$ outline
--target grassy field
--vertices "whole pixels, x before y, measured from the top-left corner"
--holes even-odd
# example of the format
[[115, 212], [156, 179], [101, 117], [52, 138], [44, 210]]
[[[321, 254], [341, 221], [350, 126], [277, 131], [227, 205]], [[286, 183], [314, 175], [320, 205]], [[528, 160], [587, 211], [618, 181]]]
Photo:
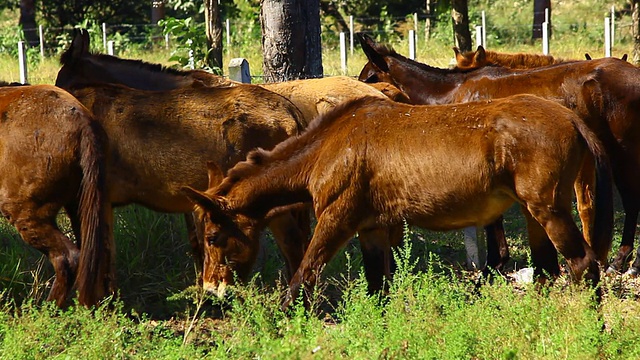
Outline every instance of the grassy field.
[[[464, 251], [461, 231], [441, 233], [412, 228], [405, 230], [406, 246], [395, 254], [400, 265], [387, 297], [367, 296], [358, 242], [355, 238], [325, 269], [309, 312], [299, 304], [287, 315], [278, 309], [285, 285], [282, 273], [283, 263], [269, 235], [265, 234], [265, 246], [251, 283], [235, 287], [225, 301], [210, 297], [195, 287], [195, 267], [191, 259], [183, 218], [174, 214], [159, 214], [134, 205], [116, 210], [116, 228], [119, 298], [93, 311], [74, 306], [62, 311], [45, 302], [53, 271], [47, 259], [24, 244], [13, 228], [0, 219], [0, 359], [114, 359], [251, 359], [329, 359], [340, 358], [367, 359], [640, 359], [640, 281], [623, 277], [607, 277], [603, 282], [604, 301], [598, 306], [591, 300], [591, 291], [570, 283], [564, 275], [547, 289], [515, 282], [512, 277], [476, 288], [477, 272], [464, 270]], [[587, 53], [599, 58], [603, 52], [598, 29], [567, 30], [576, 18], [587, 24], [600, 24], [611, 3], [592, 0], [554, 3], [554, 20], [557, 27], [551, 47], [553, 56], [580, 59]], [[512, 258], [507, 270], [512, 275], [529, 265], [525, 223], [516, 206], [504, 216]], [[444, 31], [428, 42], [419, 39], [417, 60], [446, 68], [453, 57], [449, 35]], [[225, 62], [234, 57], [248, 58], [256, 82], [260, 82], [260, 39], [236, 43], [225, 52]], [[34, 84], [53, 83], [59, 67], [56, 55], [29, 63], [29, 81]], [[493, 31], [487, 48], [500, 51], [540, 53], [540, 43], [510, 41], [504, 31]], [[170, 51], [157, 46], [153, 51], [120, 48], [117, 55], [169, 65]], [[342, 74], [334, 34], [324, 37], [324, 72], [328, 75]], [[19, 81], [17, 60], [4, 53], [0, 55], [1, 81]], [[516, 12], [519, 2], [493, 1], [491, 11], [504, 10], [505, 18], [530, 19]], [[366, 60], [358, 48], [349, 57], [347, 75], [357, 75]], [[630, 54], [632, 47], [621, 26], [619, 40], [612, 55]], [[619, 244], [623, 215], [617, 202], [614, 251]], [[399, 35], [388, 40], [400, 53], [408, 54], [407, 42]], [[66, 217], [61, 213], [58, 225], [70, 233]], [[488, 17], [493, 26], [502, 26], [506, 19]], [[398, 32], [406, 31], [406, 24], [397, 25]], [[477, 11], [481, 2], [471, 2]]]

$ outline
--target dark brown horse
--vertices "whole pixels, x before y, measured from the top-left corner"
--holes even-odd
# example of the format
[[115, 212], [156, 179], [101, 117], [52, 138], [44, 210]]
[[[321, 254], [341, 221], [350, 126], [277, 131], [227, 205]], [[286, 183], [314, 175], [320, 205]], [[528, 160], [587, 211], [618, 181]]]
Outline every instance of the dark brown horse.
[[[485, 67], [468, 71], [439, 69], [407, 59], [387, 47], [378, 45], [366, 36], [362, 36], [363, 49], [370, 61], [367, 72], [363, 71], [362, 79], [384, 79], [391, 82], [405, 92], [413, 101], [433, 104], [459, 102], [503, 97], [518, 93], [531, 93], [556, 101], [573, 110], [598, 136], [605, 145], [611, 158], [615, 181], [621, 196], [626, 215], [621, 248], [611, 265], [613, 269], [621, 269], [632, 250], [638, 212], [640, 211], [640, 188], [634, 180], [640, 176], [640, 87], [640, 69], [620, 59], [606, 58], [559, 64], [528, 70], [512, 70], [499, 67]], [[577, 189], [579, 209], [583, 224], [590, 224], [593, 210], [589, 204], [593, 188]], [[590, 226], [585, 226], [587, 238], [596, 251], [601, 262], [606, 262], [610, 244], [595, 238], [589, 234], [592, 230]], [[582, 183], [591, 183], [588, 177], [591, 172], [585, 168], [582, 173]], [[640, 269], [640, 259], [633, 266], [633, 271]]]
[[[108, 271], [97, 258], [105, 258], [108, 265], [113, 249], [109, 247], [111, 235], [111, 211], [105, 184], [107, 139], [102, 128], [93, 118], [92, 114], [77, 100], [65, 91], [50, 85], [18, 86], [7, 86], [3, 83], [0, 87], [0, 212], [18, 231], [24, 241], [40, 251], [48, 257], [55, 271], [55, 278], [48, 298], [61, 307], [65, 304], [75, 280], [80, 304], [93, 305], [96, 299], [105, 296], [108, 291]], [[57, 226], [56, 217], [62, 208], [66, 208], [76, 235], [76, 244], [63, 234]]]
[[[595, 157], [602, 191], [597, 191], [597, 201], [607, 203], [611, 196], [610, 171], [607, 158], [597, 138], [573, 112], [554, 102], [527, 94], [499, 100], [453, 105], [413, 106], [382, 99], [367, 98], [350, 102], [315, 120], [303, 134], [277, 145], [272, 151], [256, 150], [229, 171], [221, 184], [204, 192], [186, 187], [191, 198], [206, 215], [205, 230], [208, 241], [235, 243], [239, 252], [255, 242], [265, 220], [280, 209], [301, 202], [312, 201], [318, 222], [302, 262], [289, 284], [289, 292], [283, 306], [287, 307], [302, 287], [308, 289], [314, 285], [322, 268], [356, 231], [395, 228], [405, 222], [429, 229], [445, 230], [488, 224], [516, 201], [520, 203], [528, 224], [529, 238], [536, 275], [559, 275], [556, 249], [567, 259], [572, 275], [578, 280], [587, 269], [587, 277], [593, 284], [599, 281], [599, 270], [595, 253], [583, 238], [571, 216], [572, 187], [584, 156], [590, 151]], [[613, 213], [599, 213], [607, 207], [599, 207], [597, 221], [606, 223]]]

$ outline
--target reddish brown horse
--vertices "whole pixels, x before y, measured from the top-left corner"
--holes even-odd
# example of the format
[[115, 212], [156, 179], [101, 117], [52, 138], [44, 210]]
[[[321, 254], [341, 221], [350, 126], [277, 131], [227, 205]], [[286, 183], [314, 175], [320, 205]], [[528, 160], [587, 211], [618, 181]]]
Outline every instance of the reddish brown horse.
[[[108, 260], [113, 249], [109, 247], [111, 217], [105, 182], [105, 175], [107, 140], [103, 130], [86, 108], [67, 92], [50, 85], [20, 86], [1, 85], [0, 94], [0, 212], [18, 231], [24, 241], [48, 256], [55, 272], [55, 278], [48, 298], [60, 306], [65, 304], [75, 280], [78, 291], [80, 304], [93, 305], [93, 299], [105, 296], [110, 280], [105, 276], [106, 272], [98, 258], [102, 257]], [[56, 217], [63, 206], [69, 216], [77, 238], [76, 245], [61, 232], [56, 223]]]
[[[289, 284], [289, 293], [283, 305], [285, 309], [303, 286], [308, 289], [314, 285], [321, 269], [357, 231], [398, 227], [403, 221], [433, 230], [447, 230], [490, 223], [516, 201], [520, 203], [528, 224], [529, 238], [536, 275], [559, 275], [556, 249], [567, 259], [572, 275], [578, 280], [587, 269], [587, 277], [593, 284], [599, 281], [599, 270], [594, 252], [583, 238], [571, 216], [572, 187], [584, 156], [590, 151], [596, 159], [601, 189], [597, 194], [597, 201], [607, 203], [611, 196], [610, 171], [607, 158], [597, 138], [573, 112], [556, 103], [533, 96], [521, 95], [499, 100], [455, 105], [413, 106], [382, 99], [367, 98], [350, 102], [315, 120], [303, 134], [279, 144], [271, 151], [256, 150], [229, 171], [221, 184], [204, 192], [186, 187], [191, 198], [206, 215], [205, 230], [207, 241], [236, 243], [236, 252], [251, 251], [247, 244], [255, 244], [266, 219], [281, 209], [296, 203], [312, 201], [318, 222], [302, 262]], [[607, 207], [598, 207], [598, 222], [606, 222], [613, 212], [599, 213]], [[219, 171], [212, 167], [209, 173], [219, 178]]]
[[[640, 174], [640, 113], [640, 69], [619, 59], [607, 58], [559, 64], [530, 70], [511, 70], [500, 67], [486, 67], [468, 71], [439, 69], [407, 59], [389, 48], [379, 45], [363, 34], [362, 39], [363, 48], [370, 62], [361, 75], [361, 79], [390, 81], [402, 90], [415, 102], [436, 104], [505, 97], [517, 93], [530, 93], [554, 100], [575, 111], [597, 135], [605, 145], [611, 158], [615, 181], [620, 194], [626, 214], [622, 245], [618, 254], [610, 266], [614, 269], [620, 269], [631, 252], [638, 213], [640, 209], [640, 188], [634, 181]], [[602, 263], [606, 262], [610, 243], [588, 236]], [[578, 205], [588, 205], [592, 189], [587, 188], [585, 192], [578, 192]], [[584, 224], [591, 224], [592, 208], [578, 208]], [[583, 182], [588, 183], [589, 170], [585, 169]], [[633, 266], [633, 271], [640, 269], [640, 259]], [[592, 227], [585, 226], [589, 236]]]

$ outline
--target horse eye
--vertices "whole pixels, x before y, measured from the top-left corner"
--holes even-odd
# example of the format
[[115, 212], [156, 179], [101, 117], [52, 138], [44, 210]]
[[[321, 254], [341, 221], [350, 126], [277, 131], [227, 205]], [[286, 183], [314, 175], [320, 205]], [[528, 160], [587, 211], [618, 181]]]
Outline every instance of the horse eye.
[[216, 244], [220, 237], [218, 232], [211, 232], [206, 235], [206, 239], [208, 243], [209, 246], [212, 246]]

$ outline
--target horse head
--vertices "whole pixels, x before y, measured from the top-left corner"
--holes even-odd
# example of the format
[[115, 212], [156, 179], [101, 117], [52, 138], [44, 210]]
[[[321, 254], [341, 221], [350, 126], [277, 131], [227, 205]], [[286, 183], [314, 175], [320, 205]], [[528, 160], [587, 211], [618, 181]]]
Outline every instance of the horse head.
[[478, 46], [477, 50], [474, 53], [473, 51], [463, 52], [457, 47], [453, 47], [453, 51], [454, 51], [458, 69], [465, 70], [473, 69], [485, 66], [488, 64], [485, 50], [482, 46]]
[[200, 191], [188, 186], [182, 188], [183, 192], [195, 205], [195, 210], [202, 222], [204, 259], [202, 278], [204, 289], [221, 297], [225, 294], [226, 287], [235, 283], [236, 279], [243, 281], [249, 277], [256, 259], [258, 251], [259, 237], [261, 227], [257, 226], [258, 221], [241, 214], [236, 213], [230, 209], [227, 199], [223, 196], [216, 194], [216, 184], [222, 177], [222, 172], [213, 162], [208, 162], [209, 184], [209, 191]]

